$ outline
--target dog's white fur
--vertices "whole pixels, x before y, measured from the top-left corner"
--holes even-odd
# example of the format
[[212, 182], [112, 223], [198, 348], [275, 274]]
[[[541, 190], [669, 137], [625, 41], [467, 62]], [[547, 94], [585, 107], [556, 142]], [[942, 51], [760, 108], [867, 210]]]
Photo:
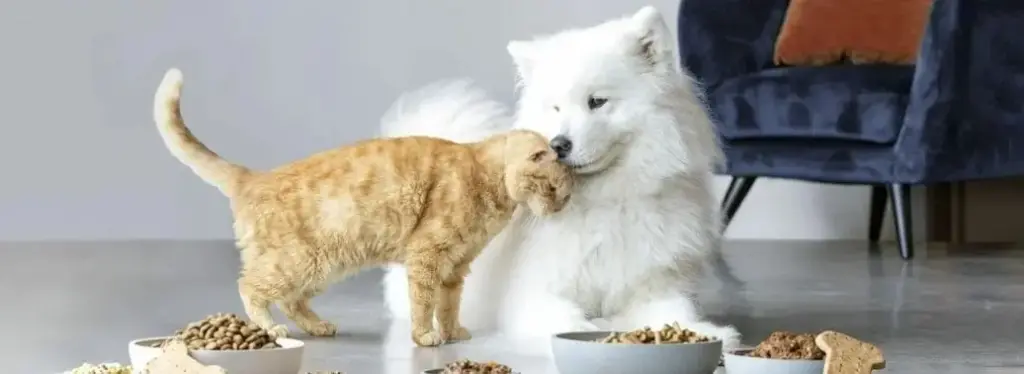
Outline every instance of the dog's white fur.
[[[574, 143], [566, 162], [577, 167], [580, 178], [570, 204], [561, 214], [541, 219], [522, 214], [478, 257], [466, 282], [462, 307], [463, 323], [471, 330], [493, 329], [512, 336], [537, 337], [559, 332], [608, 328], [622, 330], [677, 321], [693, 330], [722, 338], [728, 348], [739, 343], [739, 333], [732, 327], [712, 324], [701, 317], [692, 297], [708, 256], [719, 249], [719, 217], [710, 184], [711, 170], [721, 157], [721, 150], [697, 87], [676, 62], [674, 41], [661, 15], [652, 7], [645, 7], [633, 15], [588, 28], [571, 30], [529, 41], [512, 41], [507, 46], [520, 74], [521, 91], [515, 120], [510, 122], [503, 107], [466, 82], [432, 86], [402, 98], [382, 121], [384, 136], [429, 135], [463, 142], [476, 140], [511, 126], [536, 130], [551, 138], [562, 134]], [[385, 299], [396, 321], [409, 318], [405, 268], [390, 268], [385, 279]], [[608, 101], [592, 111], [587, 100], [592, 95]]]

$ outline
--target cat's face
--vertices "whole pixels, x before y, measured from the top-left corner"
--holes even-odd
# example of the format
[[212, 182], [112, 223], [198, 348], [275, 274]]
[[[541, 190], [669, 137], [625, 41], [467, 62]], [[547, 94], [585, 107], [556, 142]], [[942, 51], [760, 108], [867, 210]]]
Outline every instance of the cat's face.
[[541, 136], [531, 137], [523, 140], [511, 142], [506, 152], [506, 185], [513, 200], [519, 203], [527, 205], [533, 214], [540, 216], [556, 213], [562, 210], [568, 202], [573, 187], [572, 170], [566, 165], [558, 161], [556, 153], [551, 149], [546, 139]]

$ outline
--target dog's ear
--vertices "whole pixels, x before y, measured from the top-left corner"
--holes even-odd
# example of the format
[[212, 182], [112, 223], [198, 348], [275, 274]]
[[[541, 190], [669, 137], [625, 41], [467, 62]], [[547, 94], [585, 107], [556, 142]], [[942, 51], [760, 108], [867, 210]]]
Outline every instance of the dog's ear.
[[638, 39], [636, 51], [640, 56], [656, 68], [673, 69], [675, 65], [675, 52], [674, 41], [661, 13], [652, 6], [645, 6], [635, 13], [630, 19], [633, 25], [635, 34]]
[[507, 50], [516, 66], [520, 81], [520, 83], [524, 83], [529, 80], [535, 54], [536, 54], [535, 47], [532, 42], [524, 41], [510, 41], [507, 45]]

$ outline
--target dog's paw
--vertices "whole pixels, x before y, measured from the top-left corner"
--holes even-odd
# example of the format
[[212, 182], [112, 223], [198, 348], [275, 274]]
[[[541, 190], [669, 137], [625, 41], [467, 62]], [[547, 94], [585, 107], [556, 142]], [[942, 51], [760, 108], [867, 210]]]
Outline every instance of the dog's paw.
[[696, 331], [699, 333], [713, 337], [722, 341], [723, 351], [729, 351], [740, 347], [741, 339], [741, 334], [732, 326], [715, 326], [714, 328], [706, 329], [703, 331]]
[[465, 327], [456, 327], [453, 331], [442, 333], [443, 337], [445, 341], [458, 341], [469, 340], [472, 336], [470, 332]]
[[433, 347], [441, 345], [444, 341], [444, 340], [439, 332], [433, 330], [423, 333], [413, 333], [412, 339], [415, 344], [422, 347]]
[[289, 331], [288, 327], [282, 324], [277, 324], [267, 329], [268, 335], [275, 339], [280, 338], [285, 338], [289, 336]]
[[337, 326], [329, 321], [321, 321], [314, 325], [306, 332], [313, 336], [322, 337], [328, 337], [336, 335], [337, 331]]
[[561, 318], [552, 318], [545, 320], [537, 325], [538, 330], [542, 330], [547, 335], [569, 332], [598, 331], [599, 327], [595, 324], [584, 317], [578, 316], [561, 316]]
[[573, 322], [571, 331], [597, 331], [600, 329], [597, 325], [586, 319], [580, 319]]

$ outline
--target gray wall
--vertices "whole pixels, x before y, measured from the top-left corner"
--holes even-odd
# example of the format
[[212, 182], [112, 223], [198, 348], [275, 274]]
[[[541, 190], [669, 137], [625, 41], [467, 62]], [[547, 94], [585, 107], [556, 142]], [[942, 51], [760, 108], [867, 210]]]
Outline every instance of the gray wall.
[[[303, 157], [315, 151], [374, 135], [378, 117], [399, 92], [445, 77], [470, 76], [504, 101], [512, 98], [513, 68], [505, 50], [506, 41], [570, 27], [585, 26], [635, 11], [648, 2], [660, 8], [674, 26], [677, 0], [391, 0], [0, 0], [0, 174], [0, 240], [120, 239], [143, 238], [230, 238], [230, 220], [225, 199], [179, 164], [164, 150], [151, 121], [151, 97], [162, 74], [169, 66], [180, 66], [186, 74], [185, 114], [197, 135], [225, 157], [252, 167], [265, 168]], [[732, 238], [865, 239], [869, 190], [862, 186], [835, 186], [776, 180], [759, 180], [727, 234]], [[917, 206], [918, 236], [923, 233], [922, 205]], [[715, 186], [723, 191], [728, 180], [719, 177]], [[891, 238], [891, 225], [886, 224], [886, 236]]]
[[[225, 199], [179, 164], [163, 148], [151, 120], [152, 93], [166, 67], [179, 66], [185, 73], [184, 112], [196, 135], [227, 158], [260, 169], [300, 158], [311, 152], [373, 135], [378, 117], [399, 92], [444, 77], [471, 76], [500, 98], [512, 99], [513, 69], [504, 49], [507, 40], [574, 26], [582, 26], [637, 10], [645, 1], [559, 0], [472, 1], [462, 0], [205, 0], [0, 0], [0, 136], [0, 240], [147, 238], [229, 238], [230, 220]], [[656, 0], [654, 4], [674, 20], [676, 1]]]

